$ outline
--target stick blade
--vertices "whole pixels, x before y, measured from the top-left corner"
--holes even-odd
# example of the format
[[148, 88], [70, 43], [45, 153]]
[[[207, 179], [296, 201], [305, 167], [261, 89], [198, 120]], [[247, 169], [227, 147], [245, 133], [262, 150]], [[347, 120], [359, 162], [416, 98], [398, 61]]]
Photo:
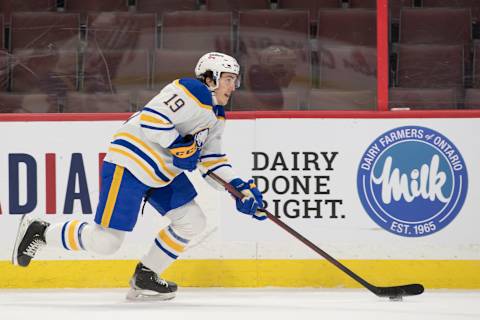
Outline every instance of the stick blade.
[[382, 297], [397, 298], [405, 296], [410, 296], [419, 295], [423, 293], [424, 289], [423, 285], [419, 284], [409, 284], [407, 285], [387, 287], [377, 287], [374, 292], [377, 296]]

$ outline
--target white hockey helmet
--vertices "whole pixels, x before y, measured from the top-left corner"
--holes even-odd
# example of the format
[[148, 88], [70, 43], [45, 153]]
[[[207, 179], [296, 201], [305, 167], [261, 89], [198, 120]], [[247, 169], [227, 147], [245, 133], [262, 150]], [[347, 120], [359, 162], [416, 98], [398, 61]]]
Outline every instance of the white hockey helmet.
[[236, 59], [228, 55], [222, 53], [216, 52], [210, 52], [205, 54], [199, 59], [195, 68], [195, 74], [197, 78], [205, 82], [206, 74], [208, 71], [212, 71], [212, 76], [215, 83], [215, 87], [210, 87], [211, 90], [218, 88], [220, 76], [224, 72], [232, 73], [237, 75], [236, 88], [240, 87], [240, 67]]

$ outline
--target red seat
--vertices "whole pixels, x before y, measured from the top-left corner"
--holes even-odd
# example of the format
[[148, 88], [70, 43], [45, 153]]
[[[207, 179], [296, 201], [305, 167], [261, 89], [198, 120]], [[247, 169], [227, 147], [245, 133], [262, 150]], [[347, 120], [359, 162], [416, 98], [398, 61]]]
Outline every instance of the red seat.
[[12, 91], [30, 93], [39, 93], [54, 94], [62, 96], [68, 91], [73, 91], [77, 90], [77, 56], [76, 52], [70, 51], [46, 51], [24, 50], [18, 50], [13, 53], [11, 61], [12, 77]]
[[401, 13], [400, 28], [400, 42], [414, 44], [468, 44], [471, 40], [471, 17], [470, 10], [462, 8], [404, 8]]
[[87, 16], [87, 43], [89, 48], [98, 48], [102, 50], [133, 49], [147, 49], [151, 50], [155, 48], [156, 44], [156, 15], [148, 13], [136, 13], [138, 14], [123, 12], [104, 12], [102, 13], [89, 13]]
[[316, 21], [319, 9], [328, 8], [342, 8], [342, 0], [278, 0], [278, 8], [283, 9], [301, 9], [308, 10], [310, 15], [310, 21]]
[[152, 13], [156, 13], [158, 17], [162, 17], [163, 13], [169, 11], [192, 10], [197, 10], [197, 0], [136, 0], [136, 12]]
[[0, 36], [0, 50], [1, 50], [7, 47], [6, 44], [5, 42], [4, 44], [4, 18], [3, 14], [0, 14], [0, 31], [1, 29]]
[[244, 111], [267, 110], [280, 110], [284, 109], [299, 110], [299, 97], [295, 91], [265, 92], [250, 91], [244, 90], [240, 90], [233, 93], [231, 104], [231, 111]]
[[464, 74], [463, 45], [408, 45], [404, 44], [398, 46], [397, 73], [397, 86], [414, 88], [418, 87], [423, 88], [440, 88], [463, 87], [464, 83]]
[[332, 89], [312, 89], [309, 94], [307, 101], [308, 110], [349, 110], [356, 109], [371, 110], [376, 108], [375, 97], [374, 92], [367, 90], [348, 91]]
[[350, 9], [351, 8], [367, 8], [376, 9], [377, 4], [377, 0], [350, 0], [348, 1]]
[[420, 109], [454, 109], [457, 107], [458, 97], [458, 90], [455, 88], [411, 88], [391, 88], [389, 94], [389, 109], [397, 108]]
[[55, 113], [59, 112], [59, 107], [57, 97], [56, 95], [36, 94], [14, 94], [0, 93], [0, 113]]
[[227, 53], [231, 53], [233, 47], [232, 14], [228, 12], [192, 11], [178, 11], [164, 13], [162, 20], [162, 39], [161, 48], [167, 49], [184, 50], [193, 50], [218, 51]]
[[[389, 4], [390, 8], [389, 7], [390, 17], [392, 21], [398, 21], [400, 17], [400, 12], [403, 7], [413, 7], [414, 0], [389, 0]], [[349, 4], [351, 8], [367, 8], [376, 9], [377, 0], [349, 0]]]
[[338, 47], [330, 46], [322, 46], [318, 48], [319, 56], [319, 66], [318, 71], [319, 87], [344, 90], [363, 90], [365, 89], [374, 90], [377, 84], [376, 77], [376, 48], [357, 46], [342, 46]]
[[289, 48], [302, 50], [309, 53], [309, 15], [308, 11], [300, 10], [282, 10], [260, 10], [240, 11], [239, 16], [239, 24], [238, 28], [239, 36], [239, 45], [240, 53], [244, 54], [253, 49], [262, 49], [272, 45], [281, 45]]
[[6, 51], [4, 51], [0, 50], [0, 91], [6, 91], [8, 87], [8, 55]]
[[270, 0], [205, 0], [206, 9], [212, 11], [228, 11], [232, 12], [236, 15], [241, 10], [267, 9], [270, 9]]
[[23, 12], [21, 13], [13, 13], [11, 19], [11, 50], [22, 49], [31, 49], [29, 48], [42, 49], [73, 50], [78, 47], [80, 39], [80, 19], [78, 14], [70, 13], [48, 12]]
[[401, 11], [405, 8], [413, 7], [414, 3], [414, 0], [391, 0], [389, 1], [390, 5], [390, 16], [391, 20], [398, 22], [400, 19]]
[[474, 49], [473, 68], [473, 87], [478, 88], [480, 88], [480, 41], [476, 40], [473, 45]]
[[150, 68], [149, 55], [146, 50], [127, 50], [129, 51], [115, 50], [111, 51], [107, 50], [103, 51], [87, 50], [84, 57], [84, 81], [83, 88], [85, 92], [107, 92], [112, 93], [126, 91], [133, 91], [145, 89], [149, 88], [149, 72]]
[[153, 81], [153, 89], [158, 90], [162, 89], [166, 85], [176, 79], [186, 77], [195, 77], [194, 70], [196, 64], [199, 58], [206, 52], [202, 51], [187, 51], [164, 49], [157, 49], [154, 54]]
[[477, 0], [453, 0], [455, 1], [449, 0], [422, 0], [423, 7], [452, 7], [467, 8], [471, 9], [472, 17], [473, 20], [478, 21], [480, 18], [480, 2]]
[[467, 109], [480, 109], [480, 89], [474, 88], [472, 89], [466, 89], [465, 94], [464, 107]]
[[45, 11], [43, 12], [52, 11], [56, 11], [57, 7], [56, 0], [2, 0], [0, 3], [0, 10], [5, 16], [7, 22], [11, 21], [10, 20], [11, 13], [22, 12], [38, 12]]
[[128, 0], [104, 0], [98, 1], [100, 0], [65, 0], [65, 4], [64, 6], [66, 11], [69, 12], [85, 13], [90, 12], [118, 11], [128, 11]]
[[354, 45], [376, 47], [376, 11], [371, 9], [324, 9], [319, 11], [318, 16], [318, 21], [317, 38], [320, 45], [331, 45], [335, 46], [344, 45]]
[[63, 112], [68, 113], [110, 113], [131, 112], [132, 108], [128, 93], [115, 94], [99, 93], [92, 94], [73, 92], [66, 96], [65, 104], [63, 108]]

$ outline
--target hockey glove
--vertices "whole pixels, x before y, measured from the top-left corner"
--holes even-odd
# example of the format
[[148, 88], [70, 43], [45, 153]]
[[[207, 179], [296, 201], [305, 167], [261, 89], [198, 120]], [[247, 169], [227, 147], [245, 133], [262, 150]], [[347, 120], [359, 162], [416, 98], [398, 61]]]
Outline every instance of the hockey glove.
[[238, 211], [245, 214], [250, 215], [254, 218], [258, 220], [264, 220], [268, 217], [261, 212], [256, 210], [263, 208], [263, 198], [261, 193], [258, 189], [251, 178], [248, 182], [246, 182], [238, 178], [235, 178], [229, 183], [239, 191], [245, 195], [242, 199], [236, 198], [236, 206]]
[[186, 170], [191, 171], [195, 170], [200, 156], [200, 150], [197, 146], [195, 139], [191, 134], [186, 136], [177, 138], [172, 144], [169, 149], [173, 156], [173, 164], [177, 167]]

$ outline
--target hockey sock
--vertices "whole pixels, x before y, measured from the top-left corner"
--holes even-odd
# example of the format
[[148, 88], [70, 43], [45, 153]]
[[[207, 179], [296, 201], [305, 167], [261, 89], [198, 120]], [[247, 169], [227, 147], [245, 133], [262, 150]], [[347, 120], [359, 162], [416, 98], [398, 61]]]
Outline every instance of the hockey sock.
[[180, 237], [170, 226], [160, 231], [149, 251], [141, 260], [144, 265], [154, 271], [158, 274], [162, 274], [172, 262], [176, 260], [180, 254], [184, 252], [185, 248], [189, 241], [190, 240]]
[[74, 251], [85, 250], [82, 239], [82, 233], [88, 224], [85, 222], [81, 222], [77, 220], [73, 220], [62, 223], [58, 223], [50, 225], [47, 229], [45, 233], [46, 242], [48, 246], [56, 247]]

